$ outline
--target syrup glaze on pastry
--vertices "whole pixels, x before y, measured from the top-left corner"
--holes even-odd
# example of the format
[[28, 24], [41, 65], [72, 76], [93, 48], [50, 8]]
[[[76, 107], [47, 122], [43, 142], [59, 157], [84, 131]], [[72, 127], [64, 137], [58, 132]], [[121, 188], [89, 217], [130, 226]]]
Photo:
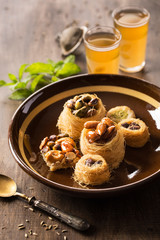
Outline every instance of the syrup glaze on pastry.
[[82, 131], [80, 141], [80, 147], [81, 151], [84, 155], [88, 153], [91, 154], [97, 154], [103, 157], [106, 161], [109, 164], [110, 168], [117, 168], [123, 159], [124, 158], [125, 150], [124, 138], [122, 133], [120, 130], [118, 125], [114, 123], [111, 119], [105, 117], [100, 121], [95, 122], [91, 121], [92, 122], [87, 122], [84, 124], [84, 128]]
[[77, 150], [76, 145], [76, 144], [73, 139], [64, 134], [59, 134], [58, 136], [56, 135], [52, 135], [49, 137], [45, 137], [42, 141], [39, 148], [40, 148], [43, 158], [47, 165], [50, 169], [50, 171], [54, 171], [58, 169], [66, 168], [70, 168], [74, 167], [76, 163], [80, 158], [81, 156], [79, 150]]

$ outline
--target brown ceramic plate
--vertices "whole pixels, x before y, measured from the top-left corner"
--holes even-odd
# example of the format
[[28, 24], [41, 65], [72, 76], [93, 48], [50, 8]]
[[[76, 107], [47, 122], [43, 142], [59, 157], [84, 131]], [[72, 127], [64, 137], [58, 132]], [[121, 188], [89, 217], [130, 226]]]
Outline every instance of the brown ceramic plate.
[[[113, 193], [119, 193], [120, 191], [135, 187], [151, 179], [159, 174], [160, 170], [160, 94], [160, 88], [157, 87], [145, 81], [127, 76], [117, 75], [90, 75], [86, 74], [67, 78], [52, 84], [38, 91], [23, 102], [13, 116], [9, 130], [9, 145], [12, 153], [19, 165], [29, 174], [37, 180], [55, 189], [75, 196], [88, 197], [94, 196], [97, 197], [106, 196]], [[57, 120], [60, 113], [66, 100], [77, 94], [86, 93], [96, 93], [102, 100], [108, 110], [113, 107], [120, 105], [126, 105], [133, 109], [137, 117], [141, 119], [148, 125], [150, 133], [150, 141], [144, 147], [139, 149], [127, 147], [125, 157], [120, 167], [113, 172], [110, 182], [106, 184], [96, 187], [83, 188], [76, 183], [72, 178], [73, 170], [69, 169], [50, 172], [48, 168], [39, 155], [39, 144], [44, 137], [53, 134], [57, 134], [58, 130], [56, 126]], [[30, 151], [36, 152], [38, 161], [34, 162], [30, 161]], [[26, 143], [29, 136], [29, 140], [28, 147]]]

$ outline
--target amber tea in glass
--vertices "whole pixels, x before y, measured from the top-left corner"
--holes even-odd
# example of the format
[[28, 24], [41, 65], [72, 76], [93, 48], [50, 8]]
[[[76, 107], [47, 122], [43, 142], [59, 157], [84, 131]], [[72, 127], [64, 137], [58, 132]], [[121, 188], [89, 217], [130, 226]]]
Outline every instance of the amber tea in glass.
[[121, 33], [120, 35], [119, 31], [114, 28], [110, 27], [96, 27], [89, 29], [86, 33], [84, 37], [84, 38], [86, 54], [86, 59], [88, 71], [90, 73], [111, 73], [116, 74], [118, 73], [119, 63], [119, 48], [121, 37]]
[[145, 62], [145, 57], [146, 51], [147, 37], [149, 21], [150, 16], [149, 12], [145, 9], [135, 8], [125, 7], [127, 8], [115, 9], [112, 14], [114, 21], [114, 25], [121, 33], [122, 37], [120, 51], [120, 68], [122, 71], [129, 72], [137, 72], [144, 68]]

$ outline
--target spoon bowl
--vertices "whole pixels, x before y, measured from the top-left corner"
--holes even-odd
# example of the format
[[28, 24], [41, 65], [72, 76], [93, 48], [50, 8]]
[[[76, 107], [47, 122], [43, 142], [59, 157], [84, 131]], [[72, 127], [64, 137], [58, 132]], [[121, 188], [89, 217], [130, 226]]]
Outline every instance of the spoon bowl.
[[15, 195], [17, 188], [17, 186], [14, 180], [7, 176], [0, 174], [0, 197], [10, 197], [14, 195]]

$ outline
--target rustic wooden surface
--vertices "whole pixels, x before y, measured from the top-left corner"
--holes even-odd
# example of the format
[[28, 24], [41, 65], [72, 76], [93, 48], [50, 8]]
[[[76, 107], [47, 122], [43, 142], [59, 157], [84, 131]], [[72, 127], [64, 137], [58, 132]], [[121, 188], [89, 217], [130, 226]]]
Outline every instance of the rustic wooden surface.
[[[156, 240], [160, 239], [160, 187], [159, 178], [142, 187], [124, 195], [105, 199], [79, 199], [55, 193], [54, 190], [38, 182], [26, 174], [18, 165], [13, 158], [9, 150], [7, 137], [8, 133], [8, 127], [13, 114], [20, 103], [15, 101], [7, 100], [10, 92], [7, 88], [0, 88], [0, 107], [1, 111], [0, 118], [0, 173], [9, 175], [17, 182], [18, 190], [29, 195], [34, 195], [38, 198], [75, 215], [78, 215], [88, 220], [92, 226], [88, 232], [84, 233], [80, 233], [55, 220], [51, 221], [43, 212], [41, 216], [39, 211], [33, 212], [25, 208], [26, 203], [18, 199], [0, 199], [0, 239], [6, 240], [11, 239], [16, 240], [21, 239], [25, 239], [25, 234], [31, 229], [39, 235], [37, 236], [29, 235], [29, 239], [62, 240], [66, 236], [68, 240], [82, 239], [83, 240], [92, 239], [102, 240], [106, 239], [111, 240], [148, 240], [152, 239]], [[111, 13], [114, 8], [133, 4], [132, 0], [91, 0], [81, 0], [77, 1], [73, 0], [29, 0], [25, 1], [19, 0], [0, 0], [0, 79], [8, 80], [7, 74], [12, 73], [17, 74], [20, 65], [24, 63], [32, 63], [38, 61], [45, 61], [50, 58], [56, 61], [62, 58], [59, 48], [55, 40], [57, 33], [61, 31], [68, 25], [74, 22], [80, 25], [88, 24], [93, 27], [95, 24], [106, 25], [112, 25]], [[146, 64], [145, 69], [141, 72], [133, 75], [145, 79], [149, 82], [160, 86], [160, 47], [159, 43], [160, 35], [160, 20], [159, 16], [160, 12], [160, 2], [157, 0], [135, 0], [134, 5], [145, 7], [150, 11], [151, 17], [148, 40]], [[81, 66], [82, 72], [86, 72], [85, 57], [84, 52], [77, 58], [77, 63]], [[58, 223], [59, 229], [46, 231], [40, 224], [41, 221], [52, 225]], [[23, 230], [18, 230], [17, 224], [24, 223], [26, 228]], [[61, 233], [64, 228], [67, 232]], [[27, 218], [30, 222], [25, 222]]]

